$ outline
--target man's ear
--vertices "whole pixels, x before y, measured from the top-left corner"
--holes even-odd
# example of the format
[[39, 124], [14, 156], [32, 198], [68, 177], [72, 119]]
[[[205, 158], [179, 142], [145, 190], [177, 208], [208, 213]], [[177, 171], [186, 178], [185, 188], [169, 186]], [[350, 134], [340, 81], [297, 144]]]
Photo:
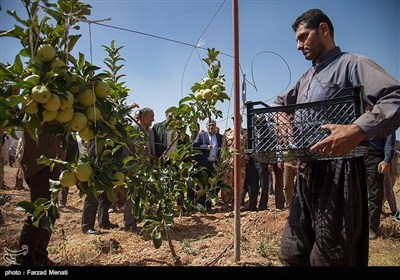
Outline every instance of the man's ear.
[[319, 29], [320, 35], [323, 37], [325, 37], [329, 35], [329, 28], [327, 24], [328, 23], [323, 22], [321, 24], [320, 22]]

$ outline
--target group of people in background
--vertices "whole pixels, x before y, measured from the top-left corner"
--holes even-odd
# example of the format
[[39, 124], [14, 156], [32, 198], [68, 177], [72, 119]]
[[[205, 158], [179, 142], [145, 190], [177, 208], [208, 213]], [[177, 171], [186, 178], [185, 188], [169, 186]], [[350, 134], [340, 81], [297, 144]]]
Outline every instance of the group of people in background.
[[[239, 170], [240, 174], [239, 188], [241, 209], [243, 211], [264, 211], [269, 209], [268, 205], [269, 195], [273, 194], [275, 198], [275, 210], [282, 211], [290, 208], [291, 195], [295, 179], [296, 172], [289, 169], [285, 173], [283, 169], [287, 166], [284, 162], [274, 163], [265, 163], [254, 159], [245, 153], [248, 138], [247, 129], [242, 127], [243, 118], [240, 114], [240, 146], [241, 150], [238, 152], [240, 159], [240, 166]], [[231, 157], [228, 164], [223, 173], [221, 182], [231, 187], [228, 189], [223, 189], [221, 195], [221, 202], [233, 203], [234, 167], [234, 157]], [[234, 128], [228, 128], [224, 133], [222, 137], [222, 147], [234, 151]]]
[[[234, 149], [233, 129], [229, 128], [221, 135], [217, 130], [216, 120], [208, 120], [205, 129], [200, 129], [190, 137], [186, 135], [185, 139], [173, 142], [170, 131], [167, 126], [167, 122], [173, 118], [173, 113], [165, 111], [165, 120], [154, 124], [154, 111], [150, 108], [137, 109], [133, 114], [133, 127], [139, 127], [147, 136], [141, 140], [146, 140], [146, 149], [151, 156], [161, 157], [163, 153], [171, 153], [176, 149], [177, 145], [192, 142], [193, 149], [201, 151], [194, 159], [195, 166], [205, 168], [208, 177], [215, 177], [214, 170], [220, 159], [221, 148]], [[240, 189], [242, 210], [259, 211], [268, 210], [268, 197], [271, 188], [275, 189], [275, 198], [278, 202], [276, 208], [281, 211], [290, 207], [290, 195], [287, 199], [283, 194], [284, 189], [293, 189], [294, 177], [290, 177], [292, 182], [284, 185], [283, 174], [283, 163], [272, 165], [261, 163], [256, 161], [243, 152], [247, 143], [247, 129], [241, 128], [241, 171]], [[125, 186], [115, 186], [115, 191], [119, 193], [115, 201], [109, 201], [105, 193], [96, 198], [92, 193], [88, 193], [84, 202], [82, 217], [82, 232], [88, 234], [97, 234], [101, 232], [95, 229], [95, 223], [96, 211], [98, 215], [99, 228], [108, 229], [118, 228], [120, 226], [109, 221], [109, 212], [123, 212], [124, 218], [124, 231], [137, 232], [137, 226], [135, 217], [132, 213], [132, 198], [126, 197], [127, 193]], [[211, 191], [220, 197], [221, 202], [231, 206], [233, 201], [233, 155], [222, 174], [221, 179]], [[210, 210], [213, 206], [211, 200], [205, 195], [197, 197], [193, 191], [189, 191], [187, 196], [195, 202], [203, 206], [205, 210]], [[270, 180], [270, 172], [274, 167], [279, 170], [275, 172], [274, 181]], [[129, 106], [133, 109], [139, 107], [135, 102]], [[247, 194], [249, 198], [249, 206], [244, 202]], [[229, 187], [222, 188], [221, 194], [220, 182]], [[123, 205], [116, 208], [118, 201], [122, 201]], [[257, 198], [261, 192], [261, 199]], [[61, 198], [61, 206], [66, 204], [62, 202]], [[270, 183], [275, 182], [273, 187]]]
[[392, 180], [394, 174], [397, 174], [397, 162], [395, 152], [395, 146], [396, 136], [394, 132], [385, 138], [374, 138], [369, 141], [369, 148], [365, 157], [366, 175], [368, 191], [369, 230], [369, 239], [376, 239], [383, 209], [383, 204], [386, 198], [389, 204], [391, 213], [395, 219], [398, 219], [398, 211], [396, 202], [393, 191], [393, 186], [394, 182]]

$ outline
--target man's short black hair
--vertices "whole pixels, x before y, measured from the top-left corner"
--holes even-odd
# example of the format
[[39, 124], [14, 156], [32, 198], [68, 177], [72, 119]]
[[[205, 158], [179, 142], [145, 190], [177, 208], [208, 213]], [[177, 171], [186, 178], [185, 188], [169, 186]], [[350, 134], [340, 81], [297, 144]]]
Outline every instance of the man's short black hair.
[[292, 25], [293, 30], [296, 32], [299, 26], [300, 25], [304, 24], [308, 28], [314, 29], [318, 29], [320, 23], [325, 22], [328, 26], [332, 38], [334, 38], [334, 28], [332, 23], [328, 16], [325, 13], [318, 9], [310, 9], [305, 12], [298, 17]]

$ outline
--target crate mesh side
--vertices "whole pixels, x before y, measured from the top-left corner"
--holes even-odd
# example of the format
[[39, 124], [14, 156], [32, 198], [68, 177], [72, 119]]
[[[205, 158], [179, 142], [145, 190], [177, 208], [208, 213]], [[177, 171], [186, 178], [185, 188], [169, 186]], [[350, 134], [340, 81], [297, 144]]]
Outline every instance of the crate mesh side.
[[267, 163], [273, 163], [282, 160], [293, 160], [298, 158], [305, 159], [317, 160], [344, 158], [360, 156], [364, 155], [366, 151], [366, 146], [359, 146], [345, 156], [337, 157], [310, 152], [309, 148], [316, 143], [327, 137], [329, 132], [321, 129], [321, 125], [328, 123], [337, 124], [349, 124], [354, 122], [360, 114], [359, 110], [355, 104], [359, 101], [356, 95], [345, 100], [336, 101], [334, 100], [309, 107], [305, 103], [304, 108], [299, 107], [291, 111], [283, 111], [278, 107], [267, 108], [263, 113], [249, 113], [252, 125], [249, 128], [249, 143], [252, 143], [249, 154], [255, 159]]

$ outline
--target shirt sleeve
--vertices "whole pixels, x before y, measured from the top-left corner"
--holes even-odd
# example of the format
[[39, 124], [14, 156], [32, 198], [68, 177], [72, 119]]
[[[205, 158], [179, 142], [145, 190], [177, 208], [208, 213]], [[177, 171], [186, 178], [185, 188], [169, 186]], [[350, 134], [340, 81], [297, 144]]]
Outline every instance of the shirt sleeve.
[[400, 124], [400, 83], [383, 69], [372, 61], [365, 57], [359, 56], [355, 62], [352, 69], [349, 72], [353, 84], [363, 85], [366, 97], [374, 104], [372, 112], [367, 112], [360, 116], [355, 122], [364, 132], [369, 140], [374, 137], [384, 138], [396, 130]]

